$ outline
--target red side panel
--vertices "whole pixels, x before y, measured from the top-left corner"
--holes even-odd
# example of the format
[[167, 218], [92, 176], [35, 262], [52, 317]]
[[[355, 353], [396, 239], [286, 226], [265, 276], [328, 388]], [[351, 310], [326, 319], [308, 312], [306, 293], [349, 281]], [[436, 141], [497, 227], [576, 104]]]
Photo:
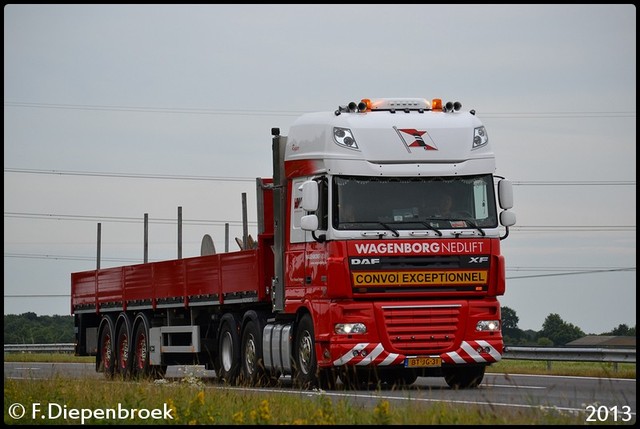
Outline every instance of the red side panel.
[[257, 293], [259, 288], [258, 264], [257, 251], [254, 250], [222, 254], [220, 256], [221, 266], [223, 297], [226, 300], [232, 298], [241, 298], [252, 293]]
[[143, 265], [130, 266], [124, 267], [126, 287], [126, 298], [131, 301], [138, 302], [143, 302], [152, 300], [153, 296], [153, 292], [149, 286], [152, 285], [153, 271], [153, 264], [145, 264]]
[[97, 280], [98, 284], [97, 291], [97, 299], [99, 307], [105, 306], [109, 306], [121, 304], [123, 302], [124, 282], [123, 267], [115, 267], [117, 268], [101, 269], [97, 271]]
[[186, 278], [188, 293], [190, 295], [206, 295], [219, 293], [220, 281], [220, 255], [210, 255], [197, 258], [186, 259]]
[[155, 290], [155, 298], [158, 299], [179, 297], [183, 297], [185, 294], [185, 285], [184, 260], [173, 260], [169, 261], [158, 262], [153, 264], [153, 286]]
[[95, 271], [87, 271], [85, 272], [71, 273], [71, 314], [75, 313], [76, 310], [86, 308], [95, 308], [96, 302], [96, 275]]
[[253, 302], [268, 300], [267, 292], [273, 273], [272, 236], [262, 234], [259, 238], [260, 247], [256, 249], [220, 254], [173, 260], [75, 273], [71, 277], [71, 296], [72, 313], [79, 311], [119, 311], [131, 307], [186, 306], [191, 302], [218, 304], [225, 302], [249, 301]]

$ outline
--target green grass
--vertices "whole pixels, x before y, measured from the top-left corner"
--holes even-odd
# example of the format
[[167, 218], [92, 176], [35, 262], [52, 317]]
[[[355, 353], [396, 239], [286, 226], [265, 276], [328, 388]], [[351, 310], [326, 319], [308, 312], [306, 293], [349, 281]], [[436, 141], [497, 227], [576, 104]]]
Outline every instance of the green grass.
[[[251, 425], [261, 424], [276, 425], [371, 425], [388, 424], [392, 425], [493, 424], [517, 425], [546, 424], [569, 425], [584, 424], [584, 415], [534, 407], [525, 409], [500, 409], [500, 412], [470, 405], [462, 407], [445, 403], [425, 403], [390, 401], [383, 398], [377, 399], [374, 406], [359, 404], [348, 398], [333, 398], [325, 394], [304, 392], [272, 393], [267, 397], [259, 392], [208, 386], [199, 380], [186, 378], [175, 382], [134, 382], [76, 379], [72, 384], [67, 380], [57, 378], [50, 380], [19, 380], [5, 379], [4, 388], [5, 404], [25, 404], [27, 411], [18, 421], [9, 415], [9, 406], [5, 410], [4, 424], [222, 424]], [[95, 410], [115, 409], [112, 416], [95, 416]], [[145, 411], [139, 411], [133, 416], [132, 410], [159, 410], [156, 418]], [[38, 403], [38, 412], [34, 412], [33, 403]], [[44, 413], [53, 410], [52, 419]]]
[[586, 362], [550, 361], [518, 360], [507, 359], [494, 364], [488, 367], [487, 372], [492, 373], [555, 375], [593, 377], [618, 378], [636, 379], [636, 363], [630, 363]]
[[11, 353], [4, 353], [4, 362], [56, 362], [79, 363], [86, 363], [95, 362], [95, 356], [76, 356], [70, 353], [45, 353], [13, 352]]

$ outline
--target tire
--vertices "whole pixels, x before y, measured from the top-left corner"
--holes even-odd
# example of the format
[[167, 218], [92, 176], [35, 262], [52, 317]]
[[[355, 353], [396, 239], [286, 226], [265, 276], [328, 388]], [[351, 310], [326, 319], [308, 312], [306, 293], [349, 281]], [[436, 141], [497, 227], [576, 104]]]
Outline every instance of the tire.
[[148, 325], [144, 319], [139, 319], [136, 325], [135, 332], [132, 343], [133, 347], [132, 374], [137, 377], [144, 378], [151, 376], [151, 367], [149, 361], [149, 338]]
[[468, 366], [456, 366], [443, 368], [444, 377], [447, 384], [454, 389], [462, 389], [475, 388], [479, 386], [483, 379], [486, 367], [485, 365], [472, 365]]
[[115, 373], [126, 379], [130, 377], [132, 373], [133, 354], [132, 339], [132, 334], [130, 331], [130, 324], [127, 320], [123, 320], [118, 330], [118, 333], [116, 337], [116, 358]]
[[219, 353], [218, 366], [219, 364], [218, 379], [222, 382], [233, 385], [237, 383], [240, 371], [240, 340], [235, 321], [231, 317], [222, 323], [219, 339]]
[[99, 354], [100, 362], [99, 360], [98, 370], [104, 373], [106, 378], [110, 379], [114, 376], [116, 361], [115, 342], [114, 325], [112, 319], [107, 316], [104, 316], [101, 323], [102, 329], [100, 333], [99, 346]]
[[318, 372], [317, 359], [315, 351], [315, 340], [312, 319], [307, 313], [301, 319], [297, 326], [296, 331], [294, 347], [294, 384], [303, 389], [313, 388], [318, 386], [318, 379], [317, 374]]
[[265, 382], [266, 375], [263, 363], [263, 354], [261, 336], [259, 329], [255, 321], [249, 320], [244, 328], [242, 336], [241, 365], [241, 381], [251, 386], [260, 385]]

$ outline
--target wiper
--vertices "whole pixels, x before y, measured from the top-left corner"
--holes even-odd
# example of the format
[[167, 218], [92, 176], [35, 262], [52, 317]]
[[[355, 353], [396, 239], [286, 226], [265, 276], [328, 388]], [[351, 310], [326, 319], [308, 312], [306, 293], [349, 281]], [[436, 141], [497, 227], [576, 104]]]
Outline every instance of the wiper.
[[[482, 229], [475, 223], [467, 218], [434, 218], [430, 219], [426, 219], [420, 222], [424, 224], [424, 225], [429, 226], [427, 221], [446, 222], [450, 222], [462, 221], [473, 228], [474, 228], [480, 232], [481, 236], [486, 236], [486, 234], [483, 229]], [[438, 229], [431, 228], [440, 233], [439, 235], [442, 235]]]
[[474, 222], [470, 220], [464, 219], [462, 220], [479, 231], [482, 237], [483, 237], [486, 235], [485, 231], [481, 228]]
[[438, 229], [429, 224], [428, 222], [424, 221], [419, 221], [419, 223], [425, 226], [429, 229], [436, 232], [438, 236], [442, 236], [442, 232]]
[[387, 224], [382, 222], [376, 222], [393, 233], [394, 237], [399, 237], [399, 235], [400, 235], [398, 231]]
[[375, 224], [383, 226], [386, 229], [392, 232], [394, 236], [395, 237], [399, 237], [399, 235], [400, 235], [398, 231], [387, 224], [379, 221], [359, 221], [353, 223], [368, 224]]

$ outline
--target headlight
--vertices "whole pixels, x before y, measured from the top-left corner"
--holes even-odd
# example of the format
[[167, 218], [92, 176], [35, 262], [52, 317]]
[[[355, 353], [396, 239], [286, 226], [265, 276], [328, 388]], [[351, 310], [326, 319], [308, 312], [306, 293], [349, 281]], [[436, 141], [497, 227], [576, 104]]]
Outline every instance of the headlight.
[[480, 126], [482, 127], [474, 128], [474, 135], [473, 140], [472, 149], [476, 149], [485, 145], [488, 143], [488, 136], [486, 130], [484, 126]]
[[360, 150], [352, 134], [351, 130], [346, 128], [334, 127], [333, 131], [334, 135], [334, 141], [339, 145], [351, 149]]
[[476, 331], [483, 332], [495, 332], [500, 331], [500, 321], [498, 320], [482, 320], [484, 321], [479, 321], [476, 326]]
[[334, 329], [336, 334], [365, 334], [367, 331], [366, 325], [362, 323], [340, 323], [335, 325]]

